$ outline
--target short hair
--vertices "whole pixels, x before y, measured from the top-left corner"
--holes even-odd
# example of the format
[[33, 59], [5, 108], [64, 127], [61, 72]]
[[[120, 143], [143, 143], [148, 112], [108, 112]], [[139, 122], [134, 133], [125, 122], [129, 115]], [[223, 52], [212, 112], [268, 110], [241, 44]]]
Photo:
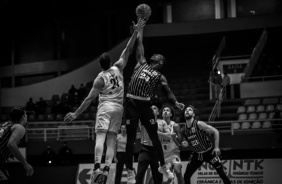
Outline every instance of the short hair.
[[195, 115], [197, 114], [197, 112], [196, 108], [192, 105], [186, 105], [183, 112], [184, 115], [185, 111], [188, 107], [192, 108]]
[[154, 54], [150, 59], [150, 63], [155, 63], [156, 62], [163, 61], [164, 64], [166, 61], [165, 57], [163, 55], [159, 54]]
[[100, 65], [103, 70], [108, 70], [111, 66], [111, 60], [109, 54], [105, 52], [106, 53], [104, 53], [99, 57], [99, 61]]
[[23, 107], [19, 106], [15, 107], [13, 107], [10, 112], [9, 117], [10, 117], [10, 121], [14, 123], [19, 123], [21, 119], [25, 113], [25, 109]]
[[160, 111], [160, 115], [162, 116], [162, 111], [163, 113], [164, 108], [168, 107], [171, 111], [171, 116], [172, 114], [171, 119], [173, 119], [175, 112], [174, 108], [172, 106], [168, 105], [163, 105]]

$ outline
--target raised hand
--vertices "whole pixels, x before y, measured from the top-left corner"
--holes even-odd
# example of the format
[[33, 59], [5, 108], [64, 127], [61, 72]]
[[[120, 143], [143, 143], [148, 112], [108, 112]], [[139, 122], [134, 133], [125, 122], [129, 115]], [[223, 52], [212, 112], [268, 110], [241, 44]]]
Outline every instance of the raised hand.
[[181, 110], [183, 110], [185, 106], [183, 103], [175, 102], [176, 107], [177, 107]]
[[135, 31], [139, 32], [145, 25], [146, 23], [146, 21], [145, 21], [140, 18], [139, 18], [137, 23], [135, 24], [134, 20], [133, 22], [132, 20], [134, 32]]

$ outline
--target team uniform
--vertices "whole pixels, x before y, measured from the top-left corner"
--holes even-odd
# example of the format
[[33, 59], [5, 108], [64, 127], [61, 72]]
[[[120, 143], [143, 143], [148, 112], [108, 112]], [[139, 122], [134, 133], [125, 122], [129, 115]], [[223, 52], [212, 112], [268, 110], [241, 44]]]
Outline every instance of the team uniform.
[[141, 124], [141, 129], [140, 127], [141, 133], [141, 145], [142, 145], [141, 149], [139, 153], [138, 160], [138, 165], [136, 177], [136, 184], [143, 184], [143, 180], [146, 172], [148, 168], [148, 166], [150, 166], [154, 183], [162, 183], [162, 179], [163, 177], [158, 171], [159, 163], [158, 165], [158, 160], [155, 156], [154, 153], [156, 150], [154, 149], [152, 141], [151, 141], [145, 128]]
[[163, 165], [164, 160], [162, 152], [161, 144], [157, 134], [158, 126], [155, 119], [155, 116], [151, 108], [152, 105], [150, 100], [153, 95], [155, 90], [157, 87], [161, 77], [161, 73], [151, 67], [147, 63], [143, 63], [139, 68], [137, 68], [134, 72], [131, 79], [126, 97], [125, 112], [126, 118], [127, 134], [128, 138], [126, 150], [128, 154], [128, 165], [129, 169], [133, 169], [132, 168], [134, 149], [134, 143], [136, 139], [136, 133], [138, 125], [140, 119], [142, 124], [145, 128], [149, 136], [152, 141], [155, 148], [159, 154], [155, 155], [158, 157]]
[[[173, 165], [181, 164], [180, 154], [180, 150], [173, 139], [173, 138], [168, 139], [162, 138], [161, 137], [161, 142], [164, 154], [164, 156], [166, 164], [170, 163]], [[174, 132], [174, 131], [173, 127], [175, 123], [174, 121], [170, 121], [170, 123], [168, 126], [167, 123], [163, 120], [158, 120], [158, 126], [162, 128], [164, 131], [164, 127], [166, 126], [172, 135]]]
[[99, 102], [97, 116], [96, 118], [95, 131], [100, 131], [118, 133], [121, 123], [123, 112], [123, 105], [124, 87], [123, 76], [119, 69], [115, 66], [112, 66], [111, 68], [105, 71], [100, 72], [98, 76], [99, 77], [100, 77], [104, 80], [104, 84], [105, 84], [101, 91], [99, 95]]
[[191, 148], [193, 152], [192, 158], [191, 159], [187, 166], [184, 176], [185, 184], [190, 184], [190, 179], [193, 174], [203, 163], [204, 162], [206, 162], [210, 164], [214, 167], [225, 184], [231, 184], [230, 180], [229, 179], [224, 172], [222, 164], [220, 158], [212, 153], [214, 148], [212, 144], [210, 142], [208, 138], [207, 133], [199, 128], [197, 124], [198, 122], [199, 121], [195, 119], [191, 125], [192, 126], [188, 128], [186, 124], [182, 129], [182, 133], [183, 137], [187, 140], [188, 144]]

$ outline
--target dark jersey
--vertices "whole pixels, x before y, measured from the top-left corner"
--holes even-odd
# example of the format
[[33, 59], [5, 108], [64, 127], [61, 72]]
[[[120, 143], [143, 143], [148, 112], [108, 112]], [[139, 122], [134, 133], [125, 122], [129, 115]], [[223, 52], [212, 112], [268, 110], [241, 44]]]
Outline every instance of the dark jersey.
[[7, 159], [11, 157], [11, 158], [13, 157], [8, 147], [7, 148], [7, 144], [12, 133], [11, 130], [11, 128], [14, 124], [10, 122], [7, 122], [1, 125], [0, 126], [0, 160], [2, 161], [6, 161]]
[[197, 153], [207, 151], [212, 145], [209, 140], [206, 132], [200, 129], [197, 124], [198, 120], [194, 120], [190, 128], [186, 127], [188, 126], [186, 124], [182, 129], [182, 133], [183, 137], [187, 140], [189, 146], [191, 146], [192, 150]]
[[161, 73], [156, 70], [152, 68], [146, 63], [145, 63], [139, 67], [139, 68], [135, 70], [131, 78], [131, 80], [128, 89], [128, 94], [140, 97], [152, 97], [156, 88], [157, 88], [158, 84], [159, 81], [161, 77]]

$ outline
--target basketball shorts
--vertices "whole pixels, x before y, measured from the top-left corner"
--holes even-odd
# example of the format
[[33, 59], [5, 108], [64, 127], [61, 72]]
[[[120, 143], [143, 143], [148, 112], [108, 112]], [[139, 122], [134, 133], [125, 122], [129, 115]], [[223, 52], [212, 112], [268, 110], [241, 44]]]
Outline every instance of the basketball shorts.
[[123, 106], [119, 104], [110, 102], [104, 102], [98, 106], [98, 111], [97, 111], [95, 127], [95, 132], [108, 132], [115, 133], [117, 134], [120, 128], [122, 120], [123, 110]]

